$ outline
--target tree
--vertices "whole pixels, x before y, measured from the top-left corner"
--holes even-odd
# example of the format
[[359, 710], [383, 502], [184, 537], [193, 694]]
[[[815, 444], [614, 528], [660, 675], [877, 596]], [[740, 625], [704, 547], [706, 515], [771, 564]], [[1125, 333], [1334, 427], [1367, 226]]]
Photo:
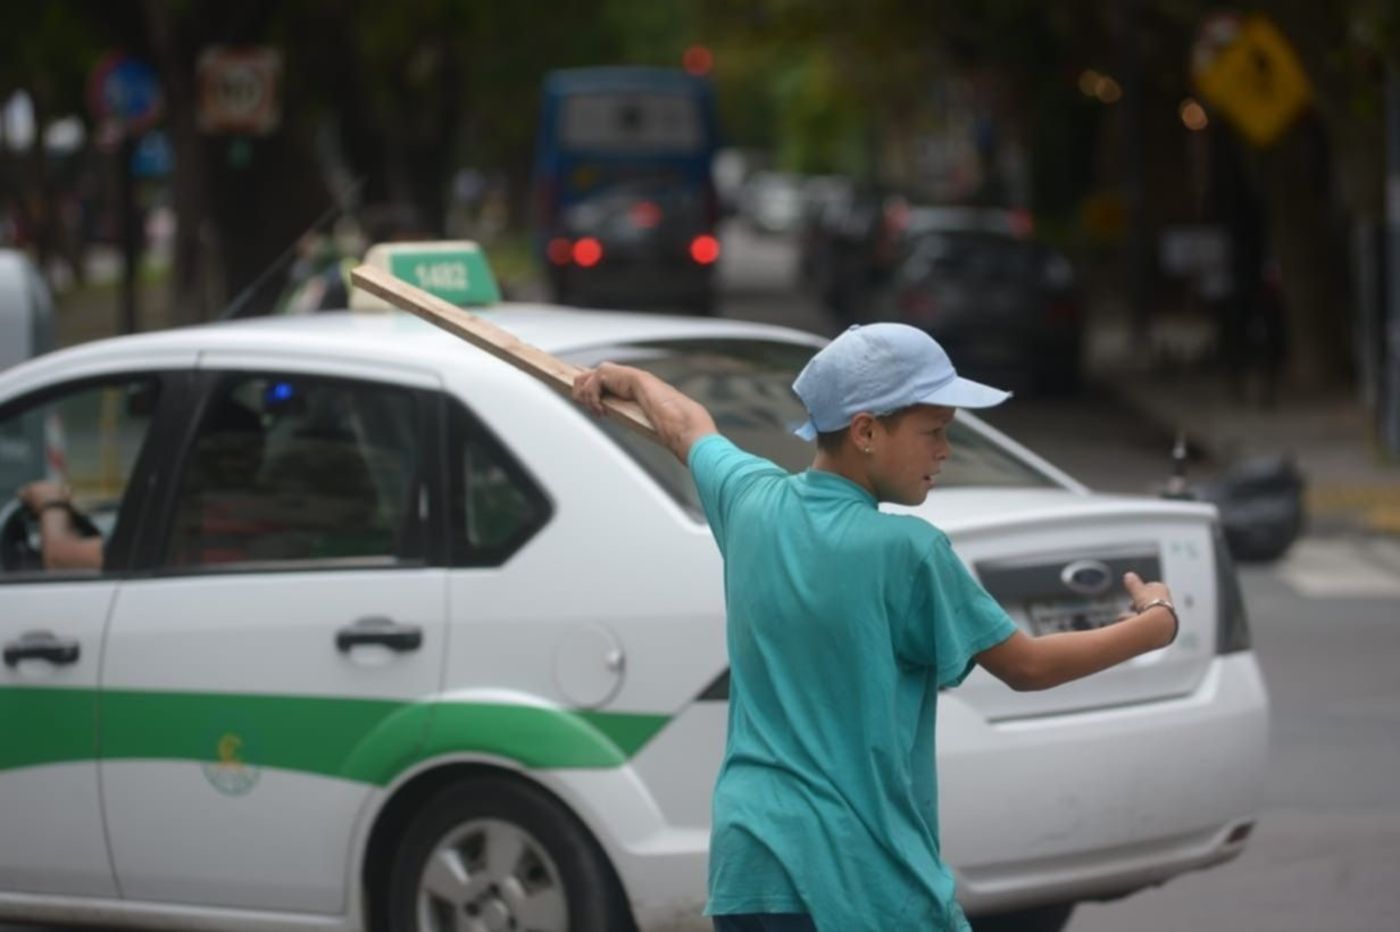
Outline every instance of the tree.
[[[1117, 165], [1098, 179], [1125, 189], [1125, 168], [1142, 173], [1125, 191], [1143, 190], [1142, 223], [1172, 221], [1186, 197], [1181, 180], [1182, 130], [1175, 122], [1177, 103], [1190, 92], [1188, 62], [1197, 26], [1218, 5], [1204, 0], [1126, 0], [1125, 4], [1058, 5], [1019, 0], [880, 0], [855, 7], [830, 0], [730, 0], [706, 5], [708, 26], [745, 49], [745, 85], [783, 87], [795, 47], [811, 55], [830, 54], [841, 88], [830, 97], [836, 112], [855, 114], [872, 137], [899, 138], [929, 108], [929, 87], [954, 75], [992, 75], [1005, 86], [1000, 119], [1031, 142], [1036, 208], [1069, 209], [1094, 155], [1081, 139], [1094, 135], [1092, 114], [1074, 103], [1074, 76], [1090, 66], [1138, 79], [1125, 102], [1140, 101], [1135, 107], [1115, 106], [1097, 130], [1119, 132]], [[1345, 381], [1351, 368], [1347, 260], [1348, 220], [1374, 221], [1380, 208], [1381, 66], [1400, 49], [1400, 8], [1387, 0], [1353, 0], [1331, 4], [1297, 0], [1258, 3], [1295, 43], [1316, 89], [1316, 111], [1270, 148], [1248, 154], [1244, 178], [1258, 190], [1267, 222], [1267, 240], [1283, 266], [1283, 300], [1291, 339], [1290, 374], [1295, 386], [1310, 388]], [[802, 95], [788, 93], [766, 125], [815, 136], [831, 131], [828, 123], [783, 120], [783, 108], [802, 109]], [[892, 172], [891, 152], [882, 149], [876, 173]]]
[[[0, 57], [0, 105], [17, 92], [27, 93], [33, 108], [35, 131], [27, 153], [14, 161], [7, 146], [1, 151], [0, 192], [6, 202], [19, 210], [32, 237], [40, 267], [46, 269], [51, 254], [69, 244], [60, 243], [61, 229], [55, 216], [57, 198], [42, 133], [52, 115], [83, 111], [86, 72], [90, 62], [96, 58], [97, 37], [81, 5], [70, 0], [56, 0], [42, 4], [23, 4], [7, 12], [8, 43]], [[77, 263], [75, 274], [82, 276], [81, 263]]]

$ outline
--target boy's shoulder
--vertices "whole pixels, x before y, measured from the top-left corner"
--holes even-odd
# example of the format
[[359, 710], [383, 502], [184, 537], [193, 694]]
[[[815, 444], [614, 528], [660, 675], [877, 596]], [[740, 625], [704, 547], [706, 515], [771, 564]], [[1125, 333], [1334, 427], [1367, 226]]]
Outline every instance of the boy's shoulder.
[[711, 433], [698, 438], [692, 445], [687, 456], [687, 465], [692, 474], [709, 473], [727, 473], [736, 471], [751, 472], [766, 472], [784, 476], [790, 476], [787, 470], [767, 459], [744, 449], [720, 433]]
[[919, 554], [927, 554], [934, 551], [948, 550], [951, 546], [946, 534], [939, 528], [925, 519], [914, 515], [877, 512], [877, 517], [886, 533], [902, 541]]

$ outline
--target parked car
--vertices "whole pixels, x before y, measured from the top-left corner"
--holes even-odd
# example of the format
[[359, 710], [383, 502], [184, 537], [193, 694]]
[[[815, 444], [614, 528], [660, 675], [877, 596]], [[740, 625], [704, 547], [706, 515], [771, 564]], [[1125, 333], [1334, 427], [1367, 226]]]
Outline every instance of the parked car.
[[1063, 393], [1077, 389], [1082, 379], [1083, 311], [1072, 267], [1062, 254], [1031, 237], [1013, 212], [918, 208], [909, 211], [898, 262], [889, 278], [866, 306], [873, 319], [899, 321], [920, 327], [936, 337], [969, 375], [1024, 391]]
[[830, 234], [842, 213], [847, 210], [858, 190], [855, 181], [847, 176], [837, 175], [811, 176], [804, 181], [802, 189], [802, 214], [797, 233], [798, 263], [798, 287], [814, 295], [820, 295], [822, 278], [829, 257], [826, 253]]
[[1023, 210], [957, 205], [910, 205], [902, 212], [902, 233], [909, 238], [932, 232], [979, 233], [1002, 235], [1020, 239], [1029, 238], [1033, 231], [1033, 223], [1029, 214]]
[[[100, 561], [70, 570], [44, 569], [36, 520], [10, 498], [0, 519], [0, 920], [205, 929], [441, 930], [467, 927], [563, 932], [702, 928], [711, 790], [723, 751], [728, 702], [722, 567], [687, 472], [660, 448], [586, 413], [539, 382], [408, 315], [331, 313], [246, 320], [100, 341], [55, 353], [0, 374], [0, 469], [5, 495], [61, 465], [85, 534], [102, 538]], [[1128, 568], [1171, 585], [1181, 614], [1174, 645], [1054, 692], [1017, 694], [981, 670], [941, 698], [938, 748], [945, 850], [970, 915], [1012, 914], [1041, 929], [1061, 926], [1075, 901], [1115, 897], [1239, 855], [1258, 813], [1269, 710], [1235, 575], [1208, 504], [1097, 495], [977, 418], [962, 412], [952, 427], [953, 457], [919, 515], [944, 528], [961, 557], [1024, 630], [1037, 634], [1111, 624], [1126, 605], [1114, 582]], [[739, 322], [500, 305], [491, 318], [524, 340], [580, 364], [622, 360], [651, 369], [705, 403], [735, 442], [795, 470], [807, 466], [813, 449], [789, 433], [805, 417], [789, 383], [822, 340], [793, 330]]]
[[802, 182], [796, 175], [766, 170], [757, 172], [746, 179], [740, 189], [738, 202], [739, 214], [750, 228], [764, 234], [787, 234], [797, 231], [803, 215], [803, 199]]
[[811, 186], [807, 196], [804, 219], [799, 236], [799, 287], [817, 297], [842, 325], [872, 318], [868, 308], [869, 297], [884, 285], [898, 257], [907, 205], [905, 198], [883, 188], [830, 178]]

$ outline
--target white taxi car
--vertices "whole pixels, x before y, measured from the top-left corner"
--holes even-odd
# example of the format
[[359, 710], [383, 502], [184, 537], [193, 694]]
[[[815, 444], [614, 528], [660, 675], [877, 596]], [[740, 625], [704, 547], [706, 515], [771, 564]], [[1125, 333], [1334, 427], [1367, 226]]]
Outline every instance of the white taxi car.
[[[536, 381], [407, 315], [333, 314], [223, 324], [103, 341], [29, 361], [0, 377], [0, 841], [0, 918], [180, 929], [598, 931], [702, 928], [710, 795], [723, 747], [728, 692], [720, 560], [684, 471], [661, 450], [589, 416]], [[1020, 624], [1033, 633], [1109, 623], [1122, 607], [1115, 582], [1126, 568], [1169, 582], [1180, 606], [1182, 633], [1171, 647], [1058, 691], [1019, 695], [980, 671], [942, 699], [939, 735], [943, 841], [970, 915], [1014, 914], [1025, 928], [1059, 928], [1076, 900], [1116, 896], [1238, 855], [1254, 820], [1266, 750], [1267, 702], [1232, 568], [1203, 505], [1096, 495], [972, 416], [960, 416], [942, 485], [917, 512], [948, 531], [960, 555]], [[528, 342], [577, 362], [624, 360], [652, 369], [704, 402], [736, 442], [796, 470], [812, 452], [788, 431], [803, 415], [788, 385], [820, 340], [794, 331], [745, 323], [500, 305], [490, 316]], [[101, 539], [101, 555], [88, 566], [46, 569], [38, 521], [12, 495], [45, 475], [67, 480], [73, 532]]]

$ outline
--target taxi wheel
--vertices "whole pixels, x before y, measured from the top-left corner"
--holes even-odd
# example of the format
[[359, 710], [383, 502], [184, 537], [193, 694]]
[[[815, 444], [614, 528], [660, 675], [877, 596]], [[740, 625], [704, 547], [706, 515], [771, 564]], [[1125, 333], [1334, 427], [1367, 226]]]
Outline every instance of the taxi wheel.
[[464, 928], [504, 932], [611, 932], [634, 927], [620, 887], [596, 842], [568, 810], [552, 798], [519, 782], [500, 778], [479, 778], [451, 785], [432, 798], [411, 821], [396, 852], [389, 893], [389, 932], [445, 932]]

